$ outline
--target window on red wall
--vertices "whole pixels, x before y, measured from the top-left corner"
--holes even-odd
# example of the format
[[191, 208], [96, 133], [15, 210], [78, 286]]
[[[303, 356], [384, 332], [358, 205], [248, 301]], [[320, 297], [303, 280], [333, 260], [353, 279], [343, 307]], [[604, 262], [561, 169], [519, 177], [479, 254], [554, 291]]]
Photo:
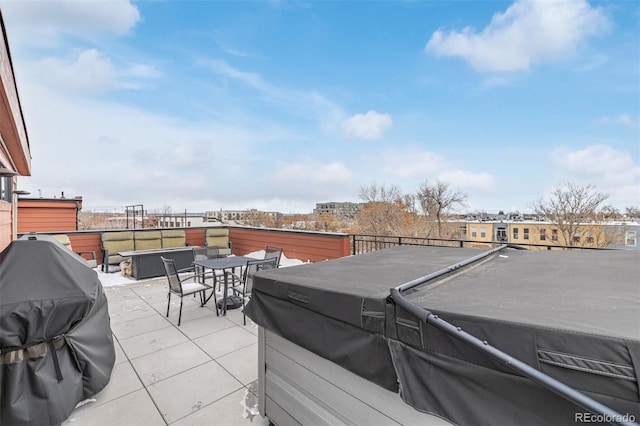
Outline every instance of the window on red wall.
[[12, 177], [0, 177], [0, 200], [2, 201], [11, 202], [12, 200], [11, 195], [12, 197]]

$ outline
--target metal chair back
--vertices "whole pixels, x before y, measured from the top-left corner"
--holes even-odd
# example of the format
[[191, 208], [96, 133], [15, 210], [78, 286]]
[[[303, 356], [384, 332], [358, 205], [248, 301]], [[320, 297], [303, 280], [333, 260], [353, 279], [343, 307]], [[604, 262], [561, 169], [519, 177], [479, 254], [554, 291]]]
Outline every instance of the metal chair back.
[[218, 246], [209, 246], [207, 247], [198, 247], [193, 249], [194, 260], [202, 260], [216, 258], [220, 257], [219, 250]]
[[175, 261], [172, 259], [161, 257], [170, 289], [173, 292], [182, 295], [182, 288], [175, 264]]
[[279, 267], [280, 261], [283, 251], [283, 249], [279, 247], [271, 246], [267, 246], [265, 250], [264, 260], [265, 259], [276, 259], [275, 266], [276, 268]]
[[243, 284], [243, 296], [250, 295], [252, 290], [253, 284], [253, 277], [258, 271], [277, 268], [277, 257], [273, 257], [268, 259], [261, 259], [251, 260], [247, 261], [247, 264], [244, 271]]

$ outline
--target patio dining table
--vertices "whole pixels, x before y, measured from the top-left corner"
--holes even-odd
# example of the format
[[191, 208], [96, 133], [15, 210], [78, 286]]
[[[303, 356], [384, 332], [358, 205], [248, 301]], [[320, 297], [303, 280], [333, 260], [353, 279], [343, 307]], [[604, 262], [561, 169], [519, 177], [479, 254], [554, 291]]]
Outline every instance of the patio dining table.
[[[228, 256], [228, 257], [205, 259], [193, 261], [193, 264], [201, 267], [205, 269], [211, 269], [215, 275], [216, 270], [224, 271], [229, 269], [233, 270], [236, 268], [246, 266], [248, 260], [255, 260], [255, 258], [243, 256]], [[221, 315], [224, 316], [226, 315], [228, 300], [228, 281], [226, 273], [224, 276], [224, 287], [222, 304]]]

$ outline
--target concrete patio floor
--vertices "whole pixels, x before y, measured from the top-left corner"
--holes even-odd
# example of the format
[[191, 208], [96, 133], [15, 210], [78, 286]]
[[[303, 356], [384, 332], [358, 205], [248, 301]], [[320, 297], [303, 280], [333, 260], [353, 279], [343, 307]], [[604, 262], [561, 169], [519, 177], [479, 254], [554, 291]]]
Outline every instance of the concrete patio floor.
[[203, 307], [199, 307], [198, 298], [185, 297], [181, 325], [177, 326], [180, 298], [172, 296], [170, 315], [166, 319], [167, 297], [167, 286], [165, 277], [122, 286], [105, 287], [116, 351], [116, 361], [110, 382], [105, 389], [88, 402], [77, 408], [63, 424], [67, 426], [92, 425], [265, 425], [269, 423], [257, 413], [257, 326], [248, 319], [244, 327], [241, 309], [230, 310], [225, 317], [217, 317], [212, 299]]

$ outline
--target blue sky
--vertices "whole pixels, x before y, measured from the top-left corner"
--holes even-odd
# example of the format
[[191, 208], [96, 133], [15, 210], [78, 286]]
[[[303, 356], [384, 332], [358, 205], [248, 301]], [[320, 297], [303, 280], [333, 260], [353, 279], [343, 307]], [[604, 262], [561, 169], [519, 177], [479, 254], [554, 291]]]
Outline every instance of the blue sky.
[[440, 180], [467, 194], [468, 210], [525, 212], [559, 183], [592, 184], [611, 195], [607, 203], [619, 208], [640, 204], [640, 4], [632, 1], [589, 2], [574, 0], [558, 2], [446, 1], [115, 1], [1, 1], [32, 152], [32, 177], [19, 177], [19, 187], [37, 196], [83, 196], [85, 210], [121, 210], [125, 205], [142, 204], [149, 210], [171, 208], [174, 212], [253, 208], [303, 213], [312, 211], [317, 201], [358, 201], [358, 187], [374, 183], [398, 186], [404, 193], [414, 193], [422, 182]]

